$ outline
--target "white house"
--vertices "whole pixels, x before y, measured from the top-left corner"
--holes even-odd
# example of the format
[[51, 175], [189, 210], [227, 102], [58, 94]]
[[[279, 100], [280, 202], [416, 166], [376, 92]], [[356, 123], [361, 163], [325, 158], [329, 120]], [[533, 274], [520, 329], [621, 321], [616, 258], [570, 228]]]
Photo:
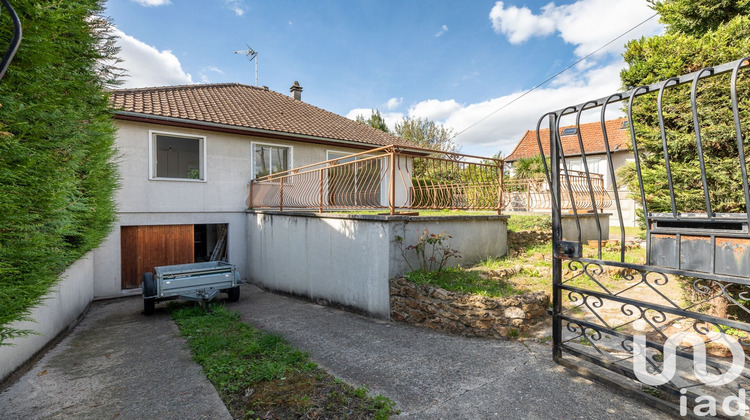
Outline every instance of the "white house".
[[[574, 125], [560, 127], [560, 138], [568, 169], [572, 171], [584, 171], [583, 156], [585, 154], [589, 172], [602, 175], [604, 186], [610, 197], [614, 198], [612, 177], [609, 167], [604, 138], [600, 122], [584, 123], [578, 127]], [[628, 121], [625, 117], [605, 121], [605, 126], [612, 164], [615, 174], [627, 163], [634, 161], [629, 133]], [[539, 149], [536, 130], [528, 130], [517, 144], [512, 152], [504, 160], [509, 166], [512, 174], [514, 165], [519, 159], [539, 156]], [[616, 179], [625, 226], [636, 226], [635, 208], [638, 204], [630, 197], [627, 186]], [[540, 130], [544, 155], [549, 158], [549, 128]], [[610, 220], [612, 226], [619, 226], [614, 203], [605, 212], [614, 213]], [[578, 140], [579, 129], [583, 146], [583, 153]]]
[[291, 97], [268, 89], [238, 84], [212, 84], [117, 90], [112, 92], [111, 101], [118, 130], [116, 142], [122, 187], [117, 192], [117, 222], [111, 234], [94, 253], [95, 275], [94, 298], [100, 298], [140, 292], [141, 275], [155, 266], [206, 260], [214, 257], [237, 264], [245, 274], [247, 207], [248, 183], [253, 178], [387, 145], [410, 146], [405, 140], [308, 104], [301, 100], [301, 88], [295, 81]]

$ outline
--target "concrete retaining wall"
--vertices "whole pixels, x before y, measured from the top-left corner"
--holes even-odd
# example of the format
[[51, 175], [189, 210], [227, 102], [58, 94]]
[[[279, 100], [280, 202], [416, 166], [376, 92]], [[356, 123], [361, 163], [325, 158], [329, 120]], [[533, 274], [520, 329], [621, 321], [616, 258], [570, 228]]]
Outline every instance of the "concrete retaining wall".
[[[432, 233], [446, 232], [452, 236], [446, 244], [451, 248], [458, 249], [464, 258], [452, 261], [450, 265], [467, 264], [492, 256], [497, 258], [507, 253], [507, 216], [457, 216], [433, 217], [322, 214], [251, 210], [248, 214], [247, 231], [247, 277], [251, 282], [269, 289], [329, 302], [357, 309], [379, 318], [388, 319], [390, 315], [389, 280], [409, 270], [396, 241], [396, 236], [401, 236], [405, 246], [415, 244], [426, 227]], [[418, 268], [413, 252], [408, 254], [413, 267]]]
[[39, 334], [7, 341], [10, 346], [0, 346], [0, 383], [31, 358], [59, 334], [67, 330], [71, 325], [77, 321], [93, 299], [94, 281], [94, 255], [90, 253], [69, 267], [60, 277], [58, 282], [44, 298], [43, 302], [38, 306], [32, 309], [30, 318], [37, 322], [24, 321], [11, 324], [11, 328], [32, 330]]
[[[609, 232], [611, 215], [607, 213], [599, 214], [584, 213], [578, 215], [581, 233], [581, 241], [584, 242], [591, 240], [597, 240], [601, 239], [606, 240], [609, 238]], [[575, 216], [571, 214], [561, 216], [561, 222], [564, 240], [574, 241], [578, 239], [578, 227]], [[599, 238], [599, 230], [597, 229], [596, 216], [598, 216], [601, 230], [601, 238]]]

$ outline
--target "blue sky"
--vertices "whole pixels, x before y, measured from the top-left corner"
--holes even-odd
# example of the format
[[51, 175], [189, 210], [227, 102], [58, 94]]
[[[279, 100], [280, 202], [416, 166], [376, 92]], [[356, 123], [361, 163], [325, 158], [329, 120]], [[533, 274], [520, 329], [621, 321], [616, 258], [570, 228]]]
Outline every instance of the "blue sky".
[[527, 90], [654, 14], [644, 0], [521, 1], [367, 0], [266, 1], [248, 0], [107, 0], [105, 14], [113, 18], [120, 40], [122, 66], [130, 73], [123, 87], [139, 87], [181, 84], [232, 82], [255, 84], [254, 63], [233, 51], [251, 48], [258, 52], [260, 85], [285, 94], [296, 79], [303, 88], [303, 101], [350, 118], [379, 109], [391, 126], [405, 116], [431, 118], [460, 134], [454, 139], [464, 153], [481, 155], [508, 154], [527, 129], [534, 129], [539, 116], [545, 112], [612, 93], [620, 88], [619, 71], [625, 65], [620, 57], [626, 40], [660, 33], [663, 29], [655, 18], [544, 86], [481, 122], [473, 125]]

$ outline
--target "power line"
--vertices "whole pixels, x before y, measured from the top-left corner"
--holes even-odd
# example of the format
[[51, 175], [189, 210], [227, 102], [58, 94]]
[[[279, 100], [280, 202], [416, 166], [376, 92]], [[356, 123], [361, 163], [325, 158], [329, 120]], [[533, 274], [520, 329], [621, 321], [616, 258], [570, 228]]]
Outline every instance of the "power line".
[[656, 13], [616, 37], [589, 54], [553, 75], [504, 105], [455, 134], [451, 139], [454, 139], [463, 133], [500, 111], [514, 103], [538, 88], [546, 84], [561, 74], [575, 66], [603, 49], [647, 22], [657, 16], [659, 14]]

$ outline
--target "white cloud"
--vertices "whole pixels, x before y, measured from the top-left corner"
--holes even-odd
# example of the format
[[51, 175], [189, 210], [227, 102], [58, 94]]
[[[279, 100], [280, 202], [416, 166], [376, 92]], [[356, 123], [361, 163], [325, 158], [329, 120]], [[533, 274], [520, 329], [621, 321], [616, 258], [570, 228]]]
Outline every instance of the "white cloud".
[[[527, 130], [534, 130], [540, 117], [547, 112], [601, 97], [618, 91], [620, 86], [619, 72], [624, 65], [620, 60], [603, 67], [597, 68], [571, 78], [565, 85], [537, 89], [512, 104], [493, 114], [491, 114], [524, 93], [518, 92], [496, 98], [483, 102], [457, 108], [447, 115], [443, 122], [446, 127], [453, 128], [456, 133], [476, 124], [454, 139], [461, 146], [464, 153], [488, 156], [495, 154], [499, 150], [508, 155], [516, 144]], [[607, 118], [614, 118], [620, 116], [619, 106], [613, 104], [608, 110]], [[590, 114], [584, 121], [594, 118], [598, 119], [598, 115]], [[563, 121], [563, 125], [575, 123], [573, 119]], [[541, 127], [546, 127], [546, 119]]]
[[[564, 84], [537, 89], [506, 107], [512, 101], [522, 95], [524, 91], [516, 92], [475, 104], [460, 104], [455, 99], [444, 100], [430, 99], [419, 102], [411, 106], [408, 111], [408, 118], [427, 118], [443, 125], [456, 133], [469, 128], [453, 140], [459, 145], [462, 153], [483, 156], [491, 156], [502, 150], [504, 155], [510, 154], [516, 144], [527, 130], [535, 130], [540, 117], [547, 112], [601, 97], [618, 91], [620, 87], [619, 72], [625, 64], [620, 60], [616, 60], [608, 65], [589, 69], [582, 73], [571, 72]], [[405, 115], [397, 112], [381, 113], [390, 128], [394, 128], [396, 122], [400, 122]], [[372, 113], [372, 108], [357, 108], [348, 112], [346, 118], [355, 119], [359, 114], [368, 119]], [[618, 105], [611, 105], [608, 109], [607, 119], [621, 116]], [[582, 122], [598, 120], [600, 109], [583, 115]], [[574, 123], [574, 119], [567, 117], [562, 121], [563, 125]], [[546, 119], [541, 126], [546, 128]]]
[[[506, 107], [512, 101], [522, 95], [524, 91], [516, 92], [475, 104], [461, 104], [453, 99], [445, 100], [429, 99], [416, 103], [409, 108], [408, 114], [410, 118], [422, 117], [427, 118], [453, 130], [456, 134], [465, 129], [469, 128], [453, 140], [459, 145], [462, 153], [483, 156], [490, 156], [502, 151], [507, 157], [527, 130], [535, 130], [540, 117], [547, 112], [606, 96], [619, 90], [620, 86], [619, 72], [624, 66], [623, 60], [615, 60], [607, 65], [589, 69], [582, 73], [571, 72], [563, 84], [537, 89]], [[391, 130], [405, 116], [400, 113], [391, 112], [382, 114]], [[358, 108], [350, 111], [345, 117], [353, 119], [359, 114], [368, 119], [372, 112], [371, 108]], [[598, 121], [600, 108], [583, 115], [582, 122]], [[614, 118], [623, 115], [615, 103], [608, 108], [607, 119]], [[567, 117], [563, 120], [562, 125], [575, 123], [574, 117]], [[546, 128], [547, 120], [544, 120], [541, 127]]]
[[211, 82], [210, 78], [209, 73], [215, 73], [221, 75], [225, 74], [222, 70], [214, 66], [207, 66], [209, 67], [204, 67], [201, 71], [200, 75], [201, 77], [201, 82], [205, 83], [209, 83]]
[[442, 101], [435, 99], [428, 99], [410, 107], [409, 112], [409, 117], [414, 118], [426, 118], [435, 121], [442, 121], [463, 107], [453, 99]]
[[391, 110], [392, 110], [400, 106], [404, 99], [401, 97], [398, 98], [394, 97], [388, 100], [386, 104], [386, 109]]
[[[549, 84], [532, 92], [507, 107], [504, 107], [524, 92], [517, 92], [479, 103], [447, 107], [451, 101], [426, 100], [413, 106], [412, 110], [432, 111], [434, 117], [457, 132], [471, 127], [455, 139], [465, 153], [491, 156], [499, 150], [507, 155], [527, 130], [534, 130], [539, 119], [544, 113], [614, 93], [620, 89], [619, 71], [626, 66], [620, 56], [627, 40], [660, 33], [664, 29], [654, 18], [552, 80]], [[567, 43], [575, 47], [574, 54], [583, 58], [654, 14], [644, 0], [579, 0], [571, 4], [557, 6], [550, 2], [535, 13], [527, 7], [516, 7], [497, 0], [489, 15], [494, 31], [505, 36], [511, 44], [520, 44], [534, 37], [542, 37], [555, 33]], [[606, 118], [614, 118], [621, 115], [618, 106], [611, 106]], [[446, 107], [440, 120], [439, 104]], [[563, 124], [573, 124], [572, 120], [564, 120]], [[588, 118], [598, 119], [598, 115], [591, 114]], [[559, 68], [559, 62], [552, 67]]]
[[446, 25], [442, 25], [440, 31], [438, 31], [435, 35], [435, 37], [439, 37], [444, 34], [444, 33], [448, 31], [448, 26]]
[[172, 4], [170, 0], [131, 0], [143, 6], [151, 7], [154, 6], [159, 6]]
[[[500, 151], [507, 156], [527, 130], [535, 130], [539, 119], [545, 113], [617, 92], [621, 88], [619, 73], [626, 65], [620, 56], [627, 40], [660, 33], [664, 30], [655, 17], [605, 48], [598, 54], [588, 58], [555, 78], [548, 84], [533, 91], [518, 99], [525, 91], [511, 93], [478, 103], [462, 104], [453, 99], [427, 99], [412, 104], [408, 111], [408, 116], [428, 118], [460, 134], [454, 140], [464, 153], [489, 157]], [[519, 44], [532, 38], [556, 34], [573, 46], [577, 57], [584, 57], [626, 31], [654, 14], [644, 0], [579, 0], [572, 4], [557, 6], [552, 2], [536, 11], [507, 4], [508, 0], [496, 2], [490, 13], [491, 22], [495, 31], [506, 36], [511, 43]], [[615, 118], [623, 115], [618, 104], [609, 106], [606, 118]], [[582, 122], [598, 120], [600, 109], [583, 113]], [[351, 119], [358, 114], [370, 116], [370, 109], [350, 111]], [[576, 117], [564, 117], [562, 124], [573, 124]], [[564, 63], [553, 63], [552, 68], [560, 68]], [[545, 120], [542, 127], [549, 123]]]
[[[506, 9], [502, 1], [497, 1], [491, 10], [490, 15], [490, 19], [495, 32], [506, 34], [510, 43], [517, 44], [524, 42], [533, 36], [543, 36], [548, 35], [555, 30], [555, 23], [550, 17], [542, 15], [540, 16], [535, 15], [526, 7], [519, 8], [515, 6], [510, 6]], [[544, 7], [549, 8], [551, 4]]]
[[184, 71], [178, 58], [169, 50], [160, 51], [156, 48], [126, 34], [118, 29], [114, 29], [114, 33], [118, 37], [117, 44], [120, 48], [119, 58], [123, 60], [118, 66], [124, 68], [129, 75], [124, 80], [122, 88], [171, 85], [193, 84], [192, 76]]
[[[629, 29], [643, 21], [655, 13], [644, 0], [580, 0], [572, 4], [556, 6], [552, 2], [543, 7], [538, 15], [526, 7], [506, 6], [502, 1], [496, 2], [489, 15], [494, 30], [505, 35], [511, 43], [518, 44], [536, 36], [546, 36], [556, 32], [567, 43], [576, 45], [575, 54], [580, 57], [587, 55]], [[661, 32], [662, 28], [657, 19], [653, 18], [627, 35], [627, 40]], [[599, 53], [609, 53], [618, 54], [622, 53], [625, 39], [614, 42]]]
[[225, 0], [224, 3], [226, 8], [227, 8], [233, 12], [238, 16], [243, 16], [247, 12], [248, 8], [243, 0]]

